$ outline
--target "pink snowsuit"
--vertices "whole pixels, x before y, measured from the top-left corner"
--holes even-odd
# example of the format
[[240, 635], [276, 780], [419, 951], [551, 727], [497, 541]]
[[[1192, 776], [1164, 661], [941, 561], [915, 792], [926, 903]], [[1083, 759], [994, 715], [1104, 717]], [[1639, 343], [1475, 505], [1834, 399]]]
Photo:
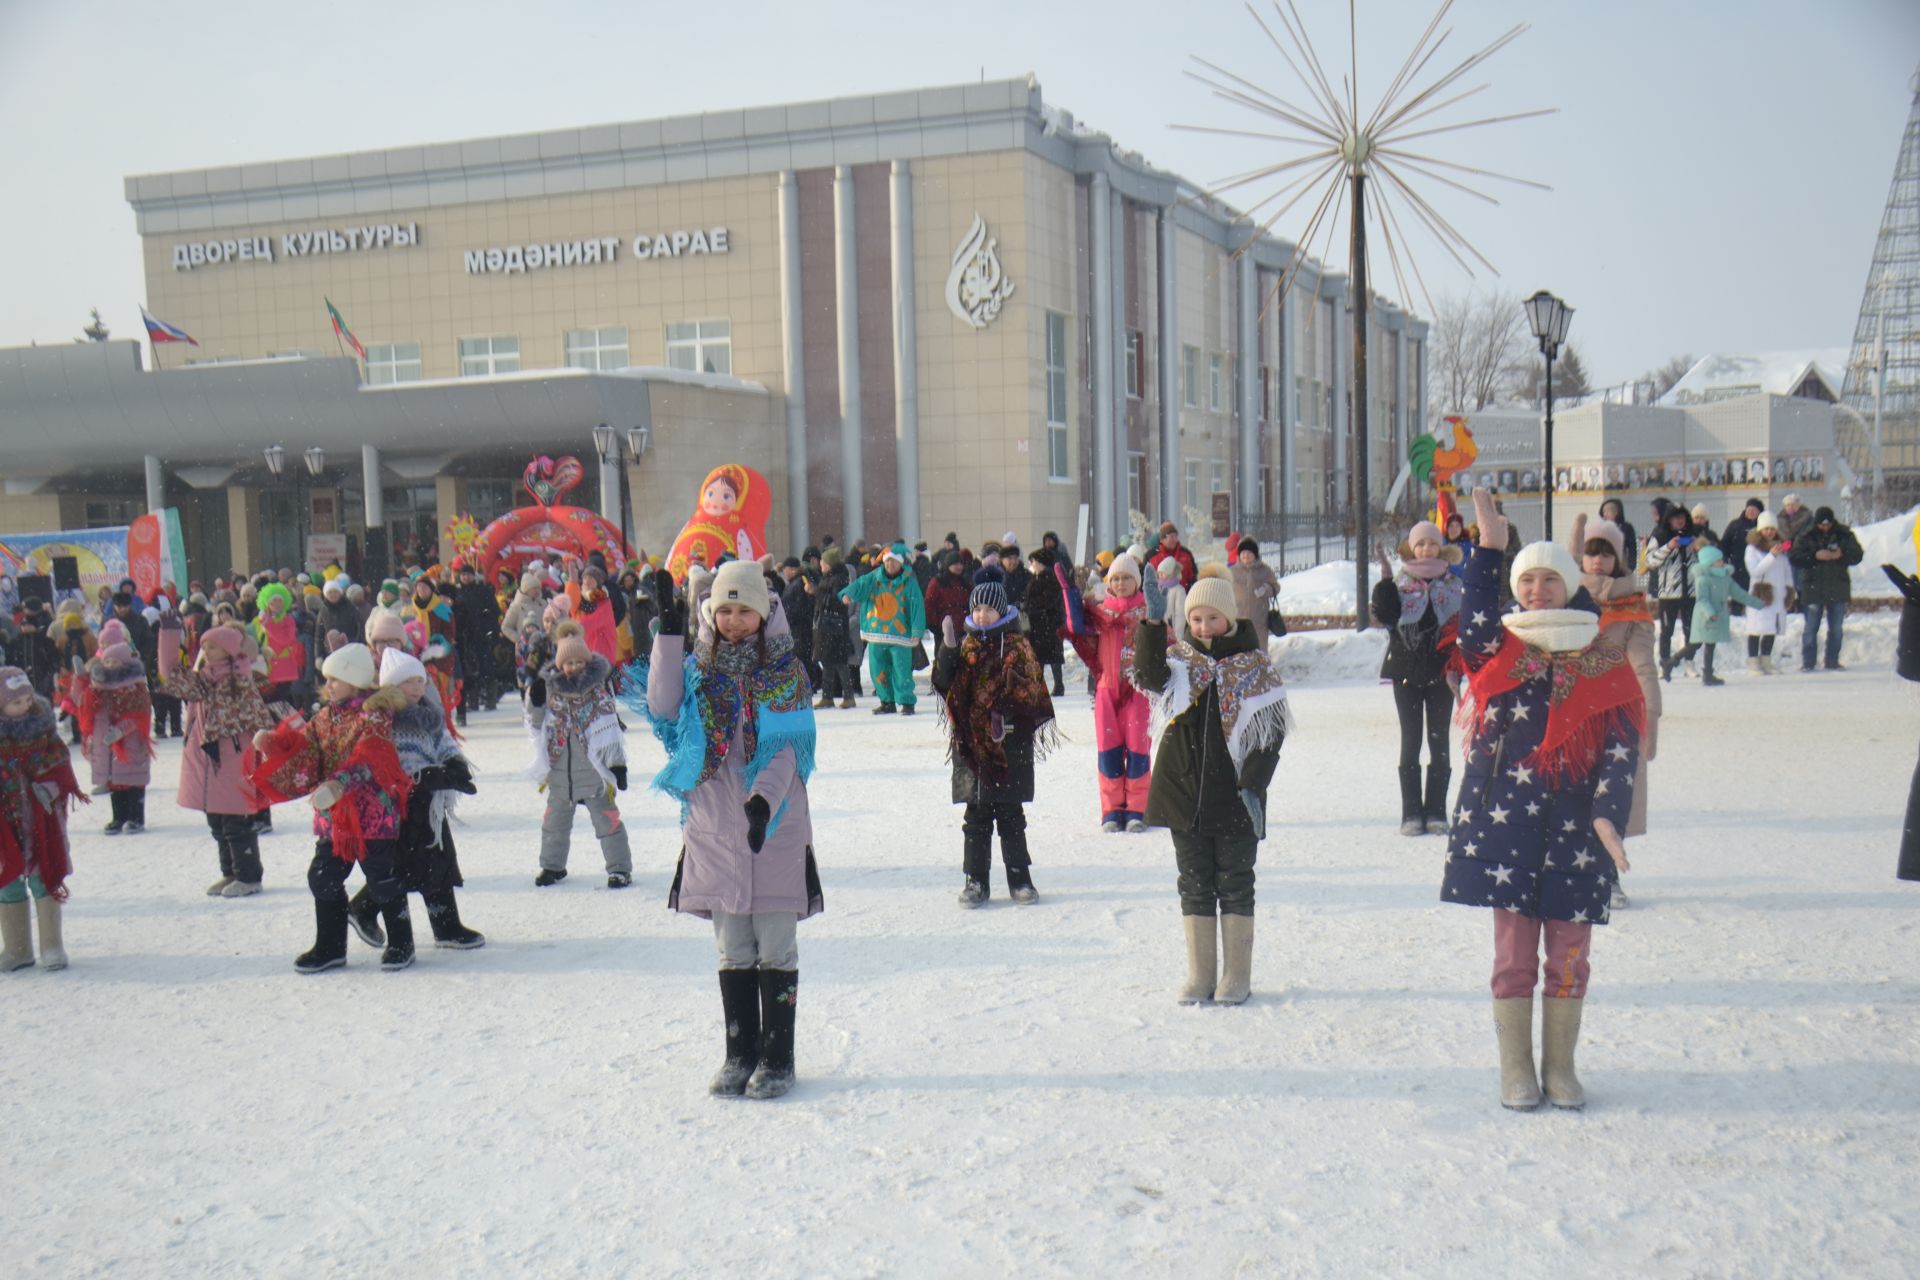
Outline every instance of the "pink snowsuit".
[[1087, 606], [1086, 617], [1097, 634], [1100, 670], [1094, 707], [1102, 823], [1143, 820], [1151, 779], [1150, 709], [1147, 698], [1129, 682], [1135, 633], [1145, 611], [1145, 597], [1139, 593], [1126, 597], [1109, 596]]

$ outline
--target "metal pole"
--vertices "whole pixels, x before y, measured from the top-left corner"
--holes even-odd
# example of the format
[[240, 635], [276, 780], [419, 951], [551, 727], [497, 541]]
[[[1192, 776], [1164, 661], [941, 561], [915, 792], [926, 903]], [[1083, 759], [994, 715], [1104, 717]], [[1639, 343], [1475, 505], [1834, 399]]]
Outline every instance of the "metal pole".
[[1545, 453], [1544, 520], [1543, 539], [1551, 541], [1553, 537], [1553, 504], [1554, 482], [1553, 439], [1553, 410], [1552, 373], [1554, 350], [1547, 340], [1543, 340], [1542, 349], [1546, 362]]
[[809, 465], [802, 329], [804, 322], [801, 288], [801, 255], [797, 179], [790, 169], [779, 176], [779, 231], [782, 249], [780, 276], [781, 299], [782, 365], [786, 404], [785, 412], [789, 535], [796, 553], [811, 541], [809, 509]]
[[1885, 379], [1885, 312], [1877, 316], [1876, 327], [1873, 451], [1874, 464], [1873, 501], [1873, 514], [1876, 519], [1882, 514], [1883, 486], [1884, 481], [1883, 466], [1882, 404]]
[[835, 167], [834, 185], [837, 346], [841, 435], [841, 478], [843, 501], [842, 537], [848, 545], [865, 537], [863, 437], [859, 329], [855, 187], [853, 171], [849, 164]]
[[1356, 631], [1368, 630], [1372, 566], [1369, 550], [1367, 329], [1370, 298], [1367, 267], [1364, 215], [1364, 174], [1356, 171], [1351, 178], [1353, 204], [1350, 238], [1352, 262], [1353, 369], [1350, 389], [1351, 452], [1350, 467], [1355, 542], [1356, 602]]
[[1125, 508], [1116, 513], [1116, 428], [1115, 361], [1111, 187], [1107, 174], [1097, 171], [1091, 179], [1089, 201], [1089, 238], [1092, 261], [1092, 364], [1093, 368], [1092, 511], [1094, 536], [1102, 547], [1114, 545]]
[[921, 524], [917, 365], [916, 290], [913, 251], [913, 209], [911, 175], [907, 160], [895, 159], [890, 170], [890, 192], [896, 440], [896, 483], [898, 491], [899, 530], [913, 538], [924, 536]]

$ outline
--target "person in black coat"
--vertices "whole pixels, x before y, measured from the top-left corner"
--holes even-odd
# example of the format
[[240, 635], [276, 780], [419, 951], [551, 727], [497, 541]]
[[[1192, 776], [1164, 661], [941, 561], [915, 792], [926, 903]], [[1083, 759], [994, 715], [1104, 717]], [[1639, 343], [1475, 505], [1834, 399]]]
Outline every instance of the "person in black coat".
[[[1243, 1003], [1250, 990], [1256, 852], [1266, 829], [1266, 795], [1289, 725], [1284, 684], [1259, 646], [1252, 623], [1236, 617], [1231, 583], [1210, 564], [1187, 595], [1186, 612], [1189, 639], [1167, 648], [1166, 600], [1155, 573], [1143, 574], [1146, 614], [1134, 632], [1132, 683], [1154, 702], [1155, 719], [1165, 724], [1152, 772], [1144, 822], [1172, 832], [1189, 973], [1180, 1003]], [[1230, 725], [1221, 687], [1233, 688]], [[1215, 972], [1222, 950], [1225, 965]]]
[[[1400, 729], [1399, 781], [1402, 804], [1401, 835], [1446, 834], [1446, 801], [1451, 778], [1450, 739], [1455, 690], [1448, 678], [1448, 662], [1453, 655], [1464, 586], [1452, 570], [1462, 559], [1458, 548], [1447, 542], [1438, 526], [1423, 520], [1414, 525], [1399, 549], [1403, 567], [1394, 575], [1383, 549], [1379, 560], [1387, 574], [1374, 588], [1370, 604], [1373, 620], [1388, 629], [1388, 645], [1380, 675], [1391, 683]], [[1423, 737], [1429, 760], [1423, 791], [1420, 764]]]
[[[1905, 680], [1920, 682], [1920, 581], [1890, 564], [1881, 566], [1903, 597], [1896, 652], [1896, 673]], [[1898, 880], [1920, 881], [1920, 765], [1916, 765], [1910, 787], [1896, 872]]]
[[455, 645], [463, 680], [460, 706], [457, 710], [458, 723], [465, 725], [468, 710], [483, 706], [490, 710], [498, 703], [499, 691], [495, 683], [493, 664], [494, 649], [501, 630], [501, 614], [496, 594], [479, 577], [473, 565], [463, 565], [458, 574], [458, 584], [452, 599], [455, 624]]
[[[1726, 563], [1730, 566], [1734, 580], [1742, 590], [1750, 589], [1751, 583], [1746, 560], [1747, 539], [1756, 527], [1757, 518], [1765, 511], [1764, 503], [1759, 498], [1751, 498], [1745, 503], [1741, 514], [1730, 521], [1721, 532], [1718, 543]], [[1737, 599], [1730, 603], [1730, 616], [1744, 616], [1744, 605]]]
[[1065, 657], [1065, 646], [1061, 634], [1068, 621], [1063, 587], [1053, 570], [1054, 554], [1041, 548], [1030, 555], [1029, 581], [1024, 603], [1030, 644], [1040, 664], [1052, 672], [1052, 697], [1064, 696], [1063, 672]]
[[814, 632], [814, 657], [821, 667], [821, 685], [816, 710], [831, 707], [837, 697], [843, 710], [856, 707], [854, 630], [848, 607], [839, 602], [841, 596], [853, 579], [838, 547], [830, 547], [823, 554], [822, 561], [825, 571], [815, 591]]
[[820, 671], [814, 657], [814, 629], [815, 609], [814, 582], [818, 579], [812, 570], [800, 566], [796, 558], [788, 562], [797, 570], [785, 584], [780, 597], [793, 640], [794, 651], [808, 675], [811, 688], [817, 692], [821, 687]]
[[18, 622], [18, 639], [13, 660], [27, 672], [34, 690], [42, 697], [52, 699], [57, 676], [63, 669], [54, 633], [55, 617], [46, 602], [34, 596], [24, 598]]
[[1851, 598], [1851, 568], [1863, 560], [1863, 550], [1853, 530], [1837, 521], [1830, 506], [1816, 509], [1813, 525], [1793, 542], [1789, 560], [1799, 577], [1800, 604], [1803, 615], [1802, 672], [1814, 671], [1823, 616], [1827, 627], [1824, 661], [1826, 670], [1840, 670], [1844, 620]]

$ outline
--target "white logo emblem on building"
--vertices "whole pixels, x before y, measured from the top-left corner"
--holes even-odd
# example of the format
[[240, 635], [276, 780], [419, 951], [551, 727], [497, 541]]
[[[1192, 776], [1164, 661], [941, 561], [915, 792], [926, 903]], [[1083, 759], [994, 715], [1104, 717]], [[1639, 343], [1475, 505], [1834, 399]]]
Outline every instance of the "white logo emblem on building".
[[1016, 286], [1005, 275], [996, 252], [997, 240], [989, 238], [984, 219], [976, 213], [969, 231], [955, 251], [945, 290], [946, 303], [955, 316], [976, 329], [984, 328], [996, 318]]

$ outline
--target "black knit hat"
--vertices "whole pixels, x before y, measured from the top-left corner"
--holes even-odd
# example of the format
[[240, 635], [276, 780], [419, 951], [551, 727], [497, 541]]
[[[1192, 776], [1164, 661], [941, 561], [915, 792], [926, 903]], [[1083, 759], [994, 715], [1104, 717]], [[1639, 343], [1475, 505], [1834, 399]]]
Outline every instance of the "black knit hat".
[[969, 610], [985, 605], [993, 608], [997, 613], [1004, 614], [1008, 609], [1008, 601], [1004, 585], [1005, 575], [996, 565], [985, 565], [974, 574], [974, 586], [969, 599]]

